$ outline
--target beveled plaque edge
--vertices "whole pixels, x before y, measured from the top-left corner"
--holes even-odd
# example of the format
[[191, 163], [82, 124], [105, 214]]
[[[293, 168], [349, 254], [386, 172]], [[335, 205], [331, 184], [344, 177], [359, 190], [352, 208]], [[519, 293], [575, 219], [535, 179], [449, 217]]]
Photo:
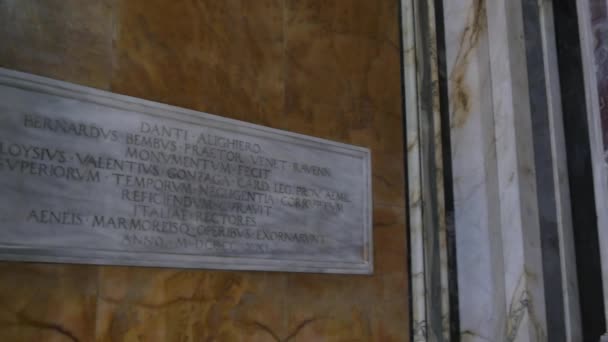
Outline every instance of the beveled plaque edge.
[[138, 253], [153, 256], [162, 256], [153, 260], [131, 260], [132, 252], [117, 252], [110, 256], [105, 252], [90, 250], [86, 253], [72, 253], [68, 250], [60, 253], [54, 248], [42, 248], [34, 246], [8, 246], [0, 243], [0, 260], [32, 262], [155, 267], [227, 270], [322, 273], [339, 274], [374, 274], [373, 259], [374, 254], [373, 241], [373, 207], [371, 162], [371, 150], [367, 148], [343, 143], [223, 117], [216, 115], [111, 92], [90, 87], [0, 67], [0, 85], [87, 102], [103, 106], [204, 126], [209, 126], [234, 132], [234, 127], [244, 128], [264, 138], [281, 140], [335, 153], [340, 153], [361, 159], [364, 167], [365, 193], [363, 232], [363, 257], [361, 263], [299, 261], [295, 260], [271, 260], [267, 259], [260, 263], [255, 259], [251, 263], [247, 258], [231, 257], [217, 257], [201, 256], [192, 261], [185, 254], [173, 262], [166, 254], [157, 253]]

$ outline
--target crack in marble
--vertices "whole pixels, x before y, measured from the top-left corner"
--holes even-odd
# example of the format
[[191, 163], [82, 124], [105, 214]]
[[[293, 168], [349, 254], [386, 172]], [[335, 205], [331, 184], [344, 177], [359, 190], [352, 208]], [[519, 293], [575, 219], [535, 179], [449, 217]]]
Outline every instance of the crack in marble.
[[428, 326], [426, 320], [420, 320], [422, 321], [413, 322], [413, 326], [412, 328], [414, 340], [414, 342], [425, 341], [426, 341], [427, 332]]
[[493, 342], [492, 340], [486, 337], [480, 335], [471, 330], [465, 330], [461, 332], [461, 337], [462, 341], [467, 341], [471, 339], [471, 338], [476, 339], [481, 339], [481, 340]]
[[507, 318], [507, 327], [505, 339], [506, 342], [514, 342], [522, 322], [526, 314], [530, 305], [530, 301], [528, 297], [528, 293], [525, 288], [526, 284], [526, 279], [524, 274], [522, 274], [519, 279], [517, 287], [511, 301]]
[[254, 325], [267, 333], [277, 342], [287, 342], [291, 340], [297, 336], [305, 327], [311, 324], [316, 321], [320, 320], [320, 318], [313, 318], [315, 317], [304, 320], [298, 324], [295, 329], [284, 338], [280, 338], [278, 334], [271, 328], [269, 326], [258, 321], [254, 321], [253, 324]]
[[511, 310], [508, 315], [508, 329], [506, 339], [507, 342], [511, 342], [515, 341], [520, 326], [526, 313], [529, 305], [529, 301], [527, 298], [525, 291], [517, 302], [518, 305]]
[[76, 335], [64, 327], [60, 324], [36, 320], [26, 315], [22, 312], [15, 312], [15, 317], [17, 318], [17, 322], [0, 322], [0, 326], [19, 326], [17, 327], [27, 326], [42, 330], [47, 330], [52, 331], [67, 338], [72, 341], [77, 342], [81, 341], [76, 337]]

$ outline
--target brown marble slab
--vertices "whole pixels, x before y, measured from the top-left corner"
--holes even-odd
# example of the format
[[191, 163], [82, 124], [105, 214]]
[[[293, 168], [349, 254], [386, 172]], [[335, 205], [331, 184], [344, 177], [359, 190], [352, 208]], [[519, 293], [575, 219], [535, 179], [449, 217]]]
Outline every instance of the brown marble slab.
[[[372, 150], [376, 252], [376, 273], [371, 277], [330, 276], [160, 269], [5, 263], [0, 268], [0, 282], [13, 284], [4, 288], [0, 326], [0, 341], [74, 341], [54, 329], [42, 329], [30, 320], [18, 328], [7, 328], [19, 317], [13, 309], [28, 302], [34, 308], [28, 318], [60, 327], [80, 341], [286, 341], [409, 341], [406, 245], [399, 246], [399, 240], [405, 238], [404, 207], [403, 131], [399, 55], [398, 2], [389, 0], [227, 1], [112, 0], [92, 4], [76, 1], [0, 1], [0, 38], [11, 43], [0, 46], [0, 66], [220, 115], [262, 125], [368, 147]], [[55, 44], [42, 45], [33, 39], [19, 38], [23, 30], [54, 38]], [[49, 12], [45, 26], [27, 11], [31, 7]], [[385, 250], [382, 246], [393, 234], [397, 237]], [[74, 300], [52, 301], [70, 293]], [[56, 62], [46, 66], [42, 57], [46, 55]], [[55, 278], [74, 280], [57, 286]], [[70, 15], [82, 18], [76, 21], [64, 20]]]

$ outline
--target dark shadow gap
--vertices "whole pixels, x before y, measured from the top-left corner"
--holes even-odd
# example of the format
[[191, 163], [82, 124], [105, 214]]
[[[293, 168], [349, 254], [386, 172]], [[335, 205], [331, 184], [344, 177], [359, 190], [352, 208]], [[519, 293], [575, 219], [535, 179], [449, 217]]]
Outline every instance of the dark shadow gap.
[[602, 334], [606, 331], [603, 298], [601, 263], [593, 178], [585, 93], [576, 0], [554, 0], [553, 4], [559, 69], [568, 166], [577, 272], [583, 336], [584, 341], [597, 342]]

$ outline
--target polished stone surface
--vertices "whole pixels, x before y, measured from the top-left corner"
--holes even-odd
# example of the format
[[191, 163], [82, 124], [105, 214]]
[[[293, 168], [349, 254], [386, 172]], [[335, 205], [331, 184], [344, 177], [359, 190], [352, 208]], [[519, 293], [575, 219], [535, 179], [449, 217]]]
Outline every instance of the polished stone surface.
[[572, 227], [570, 222], [564, 140], [561, 121], [559, 80], [555, 80], [556, 66], [550, 8], [526, 1], [466, 1], [444, 3], [444, 20], [446, 27], [446, 59], [448, 72], [455, 209], [455, 226], [457, 250], [461, 340], [467, 341], [503, 340], [507, 341], [578, 340], [580, 335], [574, 254], [571, 243]]
[[406, 120], [405, 130], [406, 138], [408, 168], [407, 172], [408, 194], [408, 204], [410, 265], [411, 303], [412, 337], [414, 342], [422, 342], [427, 340], [428, 332], [427, 306], [428, 294], [426, 290], [425, 276], [429, 269], [425, 267], [423, 223], [422, 218], [421, 169], [420, 165], [421, 155], [421, 149], [419, 127], [419, 112], [418, 74], [416, 70], [417, 58], [415, 26], [415, 10], [413, 1], [401, 1], [402, 29], [403, 78]]
[[4, 227], [0, 235], [0, 258], [7, 260], [204, 268], [288, 271], [308, 271], [328, 273], [372, 273], [372, 268], [370, 150], [237, 121], [83, 87], [0, 68], [0, 108], [4, 114], [0, 121], [0, 170], [4, 192], [0, 200], [0, 221]]
[[[373, 156], [374, 241], [391, 241], [390, 249], [375, 245], [375, 273], [372, 277], [325, 275], [204, 271], [139, 268], [28, 264], [27, 271], [22, 263], [3, 263], [0, 274], [3, 287], [0, 313], [6, 328], [0, 330], [1, 340], [65, 340], [64, 331], [83, 341], [147, 340], [152, 341], [180, 340], [277, 341], [339, 341], [353, 337], [355, 330], [363, 341], [407, 341], [409, 336], [406, 228], [404, 209], [403, 130], [401, 102], [398, 4], [394, 1], [278, 1], [109, 1], [107, 10], [91, 13], [96, 7], [76, 1], [0, 1], [0, 9], [1, 40], [18, 43], [0, 45], [1, 66], [147, 99], [267, 126], [370, 148]], [[46, 32], [42, 37], [57, 37], [55, 42], [33, 45], [29, 41], [13, 39], [17, 26], [32, 32]], [[29, 6], [41, 11], [48, 7], [48, 20], [40, 22], [25, 10]], [[61, 63], [45, 66], [39, 56], [57, 57]], [[101, 40], [92, 39], [86, 34], [102, 26]], [[102, 60], [89, 57], [82, 51], [104, 51]], [[24, 57], [14, 58], [4, 54], [7, 45]], [[63, 19], [67, 14], [75, 17], [70, 21]], [[53, 300], [65, 295], [65, 301]]]
[[401, 1], [403, 42], [404, 88], [406, 123], [407, 161], [411, 260], [412, 308], [412, 333], [414, 341], [424, 341], [447, 340], [451, 338], [453, 323], [450, 314], [456, 310], [450, 306], [450, 290], [448, 272], [448, 238], [447, 221], [445, 213], [444, 172], [444, 146], [442, 142], [442, 116], [439, 83], [439, 58], [437, 54], [437, 30], [435, 16], [435, 2], [426, 0], [412, 1]]
[[[435, 61], [433, 53], [435, 41], [433, 20], [428, 16], [430, 1], [406, 1], [401, 1], [404, 93], [406, 118], [406, 132], [409, 221], [410, 233], [409, 239], [411, 254], [411, 272], [410, 276], [412, 296], [412, 340], [419, 342], [442, 338], [449, 319], [443, 319], [444, 300], [447, 296], [442, 280], [445, 269], [439, 245], [441, 228], [445, 228], [438, 219], [437, 193], [430, 187], [437, 183], [438, 170], [433, 169], [433, 164], [437, 160], [429, 155], [434, 149], [434, 134], [436, 127], [433, 123], [438, 113], [432, 102], [437, 99], [432, 94], [434, 79], [436, 82], [436, 73], [430, 72], [431, 66]], [[424, 72], [417, 69], [417, 65], [424, 65]], [[415, 42], [425, 42], [419, 46]]]
[[494, 121], [492, 103], [490, 60], [488, 41], [488, 21], [486, 3], [477, 1], [461, 1], [444, 3], [444, 21], [446, 25], [446, 60], [450, 117], [451, 157], [453, 177], [454, 205], [454, 222], [456, 234], [456, 244], [459, 292], [460, 336], [463, 341], [503, 340], [505, 335], [506, 307], [504, 296], [504, 276], [500, 235], [499, 196], [497, 183], [496, 140], [494, 132]]
[[577, 2], [577, 8], [579, 15], [579, 28], [581, 40], [581, 50], [585, 83], [586, 103], [588, 114], [587, 118], [589, 127], [589, 133], [596, 207], [599, 248], [601, 263], [604, 303], [604, 315], [606, 322], [602, 327], [604, 331], [608, 323], [608, 265], [608, 152], [608, 108], [607, 104], [608, 96], [608, 45], [606, 41], [606, 36], [608, 21], [608, 7], [605, 2], [593, 0]]

